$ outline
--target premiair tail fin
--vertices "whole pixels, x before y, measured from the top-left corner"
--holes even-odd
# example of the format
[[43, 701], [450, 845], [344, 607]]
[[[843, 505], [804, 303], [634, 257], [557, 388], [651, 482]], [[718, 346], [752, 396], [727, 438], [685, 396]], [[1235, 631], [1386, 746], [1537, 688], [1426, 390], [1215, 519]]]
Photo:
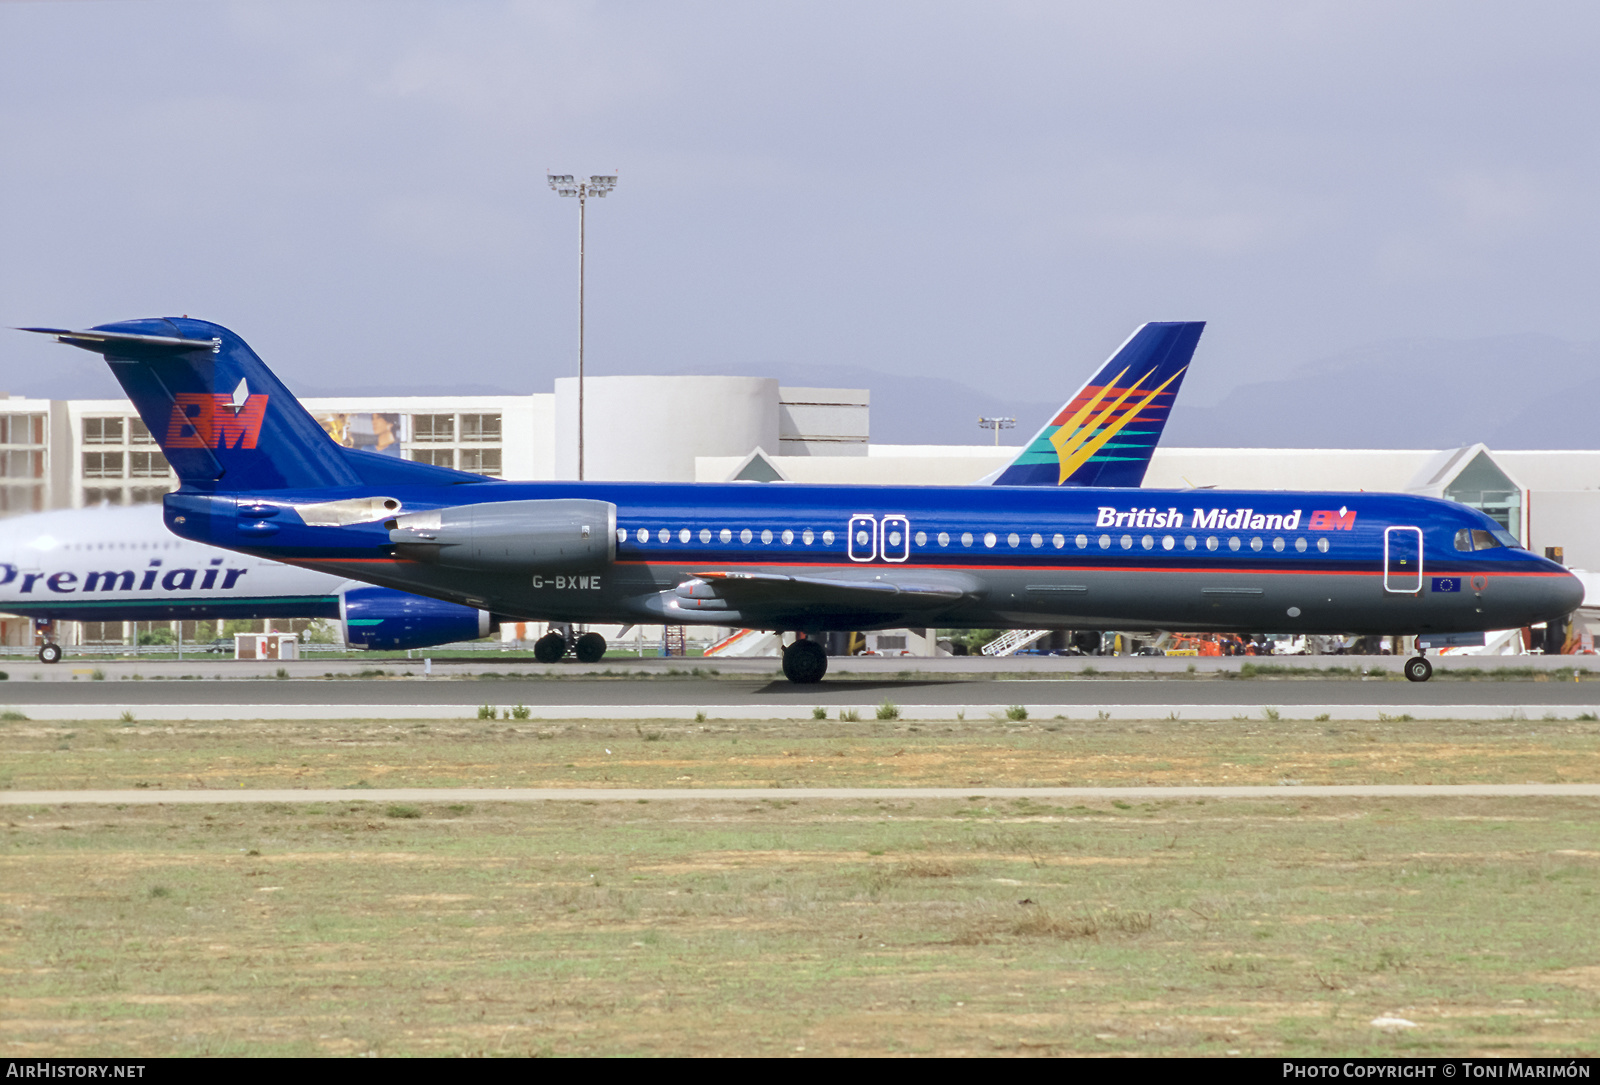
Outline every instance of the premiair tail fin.
[[216, 324], [187, 318], [151, 318], [109, 324], [82, 331], [46, 328], [20, 329], [54, 336], [58, 341], [102, 354], [187, 490], [248, 491], [484, 481], [483, 477], [345, 447], [335, 442], [239, 336]]
[[1033, 438], [1015, 460], [995, 478], [994, 485], [1140, 487], [1204, 326], [1204, 322], [1151, 322], [1139, 328]]

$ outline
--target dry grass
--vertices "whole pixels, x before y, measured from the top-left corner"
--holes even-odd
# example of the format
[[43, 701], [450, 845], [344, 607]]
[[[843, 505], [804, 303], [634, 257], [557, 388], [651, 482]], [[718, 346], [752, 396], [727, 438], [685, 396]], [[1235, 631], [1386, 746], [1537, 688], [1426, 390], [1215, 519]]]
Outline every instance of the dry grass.
[[395, 723], [355, 720], [209, 724], [0, 722], [0, 788], [191, 787], [538, 786], [1038, 786], [1148, 784], [1492, 783], [1600, 780], [1600, 723], [1585, 721], [1314, 723], [1242, 721], [1220, 723], [1043, 721], [910, 724], [904, 722], [740, 724], [453, 721]]
[[[0, 787], [352, 787], [346, 803], [7, 809], [0, 813], [0, 1012], [8, 1055], [321, 1054], [784, 1054], [1571, 1055], [1593, 1050], [1600, 1035], [1598, 803], [1585, 800], [1308, 801], [1105, 803], [1070, 808], [1023, 800], [820, 802], [387, 805], [360, 802], [360, 785], [1046, 784], [1600, 780], [1600, 724], [1576, 722], [1322, 724], [986, 721], [963, 724], [560, 724], [486, 721], [396, 725], [373, 721], [241, 725], [0, 723]], [[1388, 1014], [1420, 1023], [1399, 1034], [1369, 1025]]]
[[[395, 817], [352, 796], [350, 803], [5, 810], [0, 835], [0, 1012], [9, 1055], [318, 1054], [802, 1054], [1575, 1055], [1600, 1041], [1600, 953], [1592, 936], [1600, 869], [1593, 829], [1600, 803], [1578, 800], [1170, 802], [1066, 808], [1026, 802], [799, 802], [417, 806], [420, 817]], [[1394, 1013], [1420, 1026], [1394, 1035], [1368, 1023]]]

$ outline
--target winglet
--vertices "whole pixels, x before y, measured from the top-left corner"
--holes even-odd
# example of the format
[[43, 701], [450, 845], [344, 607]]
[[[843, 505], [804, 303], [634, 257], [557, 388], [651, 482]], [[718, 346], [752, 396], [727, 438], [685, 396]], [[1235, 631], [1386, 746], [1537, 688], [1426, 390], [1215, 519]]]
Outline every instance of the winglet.
[[995, 477], [994, 485], [1139, 487], [1204, 327], [1204, 322], [1153, 322], [1142, 325], [1043, 427], [1011, 464]]

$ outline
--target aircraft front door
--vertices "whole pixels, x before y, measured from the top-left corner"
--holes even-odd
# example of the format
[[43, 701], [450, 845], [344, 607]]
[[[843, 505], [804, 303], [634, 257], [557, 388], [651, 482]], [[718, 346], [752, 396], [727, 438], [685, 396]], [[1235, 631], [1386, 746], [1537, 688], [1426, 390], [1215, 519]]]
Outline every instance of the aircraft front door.
[[875, 517], [858, 513], [850, 518], [847, 551], [851, 560], [861, 562], [870, 562], [877, 556], [878, 526]]
[[1421, 592], [1423, 575], [1423, 548], [1422, 529], [1411, 526], [1390, 526], [1385, 529], [1384, 540], [1384, 587], [1387, 592], [1413, 594]]
[[892, 515], [883, 517], [881, 525], [882, 557], [887, 562], [903, 562], [908, 560], [911, 542], [908, 521], [905, 516]]

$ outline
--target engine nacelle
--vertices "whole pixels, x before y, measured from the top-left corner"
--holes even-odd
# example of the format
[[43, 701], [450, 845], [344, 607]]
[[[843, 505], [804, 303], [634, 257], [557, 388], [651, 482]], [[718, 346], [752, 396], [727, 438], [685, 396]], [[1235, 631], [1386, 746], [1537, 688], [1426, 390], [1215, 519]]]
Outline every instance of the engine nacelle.
[[346, 643], [355, 647], [376, 650], [400, 650], [430, 647], [451, 642], [475, 640], [489, 635], [497, 625], [486, 611], [376, 586], [363, 586], [346, 590], [341, 596], [341, 620]]
[[407, 514], [386, 521], [397, 557], [462, 569], [496, 571], [537, 570], [556, 572], [598, 569], [614, 562], [616, 551], [616, 506], [609, 502], [584, 499], [551, 499], [483, 503]]

